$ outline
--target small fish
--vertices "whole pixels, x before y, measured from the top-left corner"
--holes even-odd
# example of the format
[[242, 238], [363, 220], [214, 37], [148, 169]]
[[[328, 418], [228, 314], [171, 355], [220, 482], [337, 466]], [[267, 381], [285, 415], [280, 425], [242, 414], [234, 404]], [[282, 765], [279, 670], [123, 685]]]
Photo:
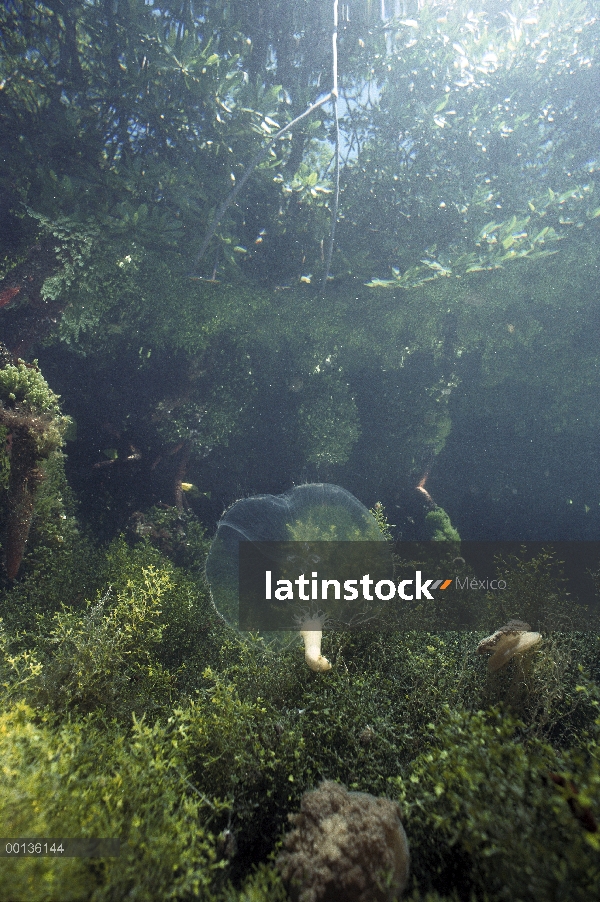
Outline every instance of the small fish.
[[109, 466], [114, 464], [115, 461], [112, 459], [108, 459], [110, 460], [104, 460], [93, 464], [93, 468], [96, 469], [102, 469]]
[[200, 492], [196, 485], [188, 482], [181, 482], [181, 488], [183, 492], [189, 493], [191, 497], [204, 497], [210, 499], [211, 495], [210, 491], [206, 492]]

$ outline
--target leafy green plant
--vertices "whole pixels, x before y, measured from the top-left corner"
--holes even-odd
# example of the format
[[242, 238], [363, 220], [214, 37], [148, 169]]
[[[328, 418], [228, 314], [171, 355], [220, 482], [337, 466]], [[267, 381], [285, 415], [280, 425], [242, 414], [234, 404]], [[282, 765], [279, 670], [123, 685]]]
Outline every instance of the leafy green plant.
[[51, 654], [40, 678], [39, 692], [42, 703], [59, 712], [77, 711], [81, 713], [102, 709], [110, 716], [130, 718], [132, 710], [147, 711], [152, 699], [155, 704], [165, 704], [170, 699], [171, 679], [154, 657], [152, 650], [160, 642], [164, 628], [160, 621], [162, 599], [170, 585], [168, 574], [147, 567], [113, 599], [110, 589], [94, 603], [89, 603], [84, 615], [66, 609], [54, 615], [52, 626], [43, 644]]
[[218, 885], [224, 865], [209, 825], [224, 814], [227, 807], [196, 792], [185, 774], [178, 746], [166, 739], [165, 729], [156, 724], [152, 727], [142, 719], [134, 722], [130, 732], [96, 723], [93, 717], [55, 727], [38, 719], [32, 709], [21, 703], [0, 716], [0, 743], [2, 750], [4, 792], [0, 803], [2, 821], [9, 836], [111, 837], [120, 840], [120, 856], [99, 861], [46, 858], [1, 858], [0, 867], [3, 888], [10, 888], [10, 898], [26, 898], [36, 902], [90, 898], [101, 900], [122, 898], [133, 892], [142, 900], [177, 898], [193, 895], [210, 898], [209, 887]]
[[405, 813], [405, 825], [411, 844], [414, 878], [421, 889], [456, 890], [462, 897], [487, 893], [492, 898], [516, 898], [526, 900], [546, 900], [550, 898], [584, 899], [595, 892], [600, 878], [596, 853], [582, 824], [575, 818], [566, 804], [560, 804], [548, 774], [565, 766], [551, 747], [535, 741], [524, 745], [518, 733], [518, 724], [496, 710], [471, 714], [448, 710], [445, 718], [432, 733], [433, 747], [414, 762], [408, 775], [393, 781]]

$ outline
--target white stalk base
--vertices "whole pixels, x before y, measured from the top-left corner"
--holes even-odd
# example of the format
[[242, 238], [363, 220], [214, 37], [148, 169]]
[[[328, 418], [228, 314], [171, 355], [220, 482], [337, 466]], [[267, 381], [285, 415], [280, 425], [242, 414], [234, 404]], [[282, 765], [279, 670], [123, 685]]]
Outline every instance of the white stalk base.
[[[318, 629], [305, 629], [300, 632], [305, 646], [305, 660], [311, 670], [318, 672], [325, 672], [331, 669], [331, 663], [321, 653], [322, 630]], [[305, 626], [311, 626], [308, 622]]]

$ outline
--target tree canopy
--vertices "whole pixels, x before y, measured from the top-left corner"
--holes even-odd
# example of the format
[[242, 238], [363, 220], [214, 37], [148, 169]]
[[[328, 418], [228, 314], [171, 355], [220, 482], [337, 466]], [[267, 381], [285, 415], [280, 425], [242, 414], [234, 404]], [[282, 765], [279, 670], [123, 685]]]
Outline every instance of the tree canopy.
[[[447, 440], [457, 386], [472, 405], [466, 386], [479, 366], [491, 386], [531, 383], [526, 371], [535, 347], [547, 339], [548, 309], [560, 310], [552, 356], [535, 351], [539, 377], [554, 400], [543, 408], [551, 433], [578, 427], [571, 403], [575, 388], [560, 377], [580, 328], [579, 309], [593, 309], [600, 207], [597, 192], [599, 19], [593, 0], [489, 2], [350, 3], [340, 5], [338, 37], [341, 188], [331, 282], [323, 283], [334, 205], [335, 126], [331, 104], [325, 103], [275, 142], [278, 131], [332, 90], [333, 4], [313, 0], [238, 2], [148, 2], [144, 0], [12, 0], [0, 10], [0, 203], [5, 341], [15, 351], [55, 343], [99, 362], [109, 358], [151, 374], [145, 414], [155, 425], [155, 443], [188, 440], [198, 461], [280, 411], [274, 430], [283, 446], [291, 436], [305, 457], [282, 456], [282, 473], [349, 465], [347, 473], [378, 472], [367, 492], [424, 466]], [[271, 148], [222, 217], [199, 266], [194, 262], [218, 210], [263, 147]], [[385, 425], [373, 432], [371, 392], [385, 399]], [[174, 374], [169, 396], [152, 381], [170, 360]], [[583, 371], [592, 372], [595, 350], [585, 345]], [[508, 404], [504, 414], [516, 423], [517, 409]]]

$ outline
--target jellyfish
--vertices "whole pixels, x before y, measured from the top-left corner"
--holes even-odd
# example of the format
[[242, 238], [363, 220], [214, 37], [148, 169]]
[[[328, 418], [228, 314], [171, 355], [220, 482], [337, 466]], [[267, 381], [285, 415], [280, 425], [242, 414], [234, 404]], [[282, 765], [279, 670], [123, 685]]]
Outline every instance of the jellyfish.
[[505, 666], [511, 659], [521, 656], [541, 641], [541, 633], [531, 631], [529, 624], [519, 620], [513, 619], [490, 636], [481, 641], [477, 648], [477, 654], [491, 654], [488, 664], [488, 670], [493, 673]]
[[[386, 543], [373, 514], [347, 490], [332, 484], [305, 484], [294, 488], [281, 495], [260, 495], [236, 501], [224, 514], [220, 521], [206, 562], [206, 574], [215, 608], [226, 622], [238, 630], [244, 630], [240, 623], [240, 547], [242, 543], [251, 543], [261, 555], [272, 556], [272, 563], [281, 576], [287, 570], [314, 575], [317, 567], [322, 576], [331, 566], [334, 555], [339, 570], [342, 549], [357, 548], [346, 543]], [[297, 605], [282, 603], [283, 613], [287, 618], [288, 628], [298, 630], [304, 642], [306, 663], [315, 672], [324, 672], [330, 669], [330, 663], [321, 653], [322, 630], [325, 625], [343, 621], [342, 603], [331, 600], [322, 611], [315, 605], [302, 608]], [[332, 543], [330, 553], [322, 543]]]

